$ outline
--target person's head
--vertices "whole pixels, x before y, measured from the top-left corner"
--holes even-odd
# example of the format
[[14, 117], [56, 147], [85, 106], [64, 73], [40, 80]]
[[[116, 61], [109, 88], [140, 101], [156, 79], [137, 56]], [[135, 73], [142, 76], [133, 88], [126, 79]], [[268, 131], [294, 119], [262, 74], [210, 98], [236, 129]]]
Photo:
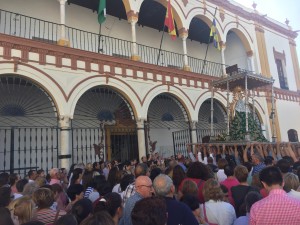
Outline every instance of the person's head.
[[222, 158], [220, 158], [217, 163], [219, 169], [224, 169], [225, 166], [228, 165], [228, 161], [226, 159]]
[[55, 225], [78, 225], [78, 223], [74, 215], [70, 214], [66, 214], [68, 215], [65, 215], [59, 218], [55, 223]]
[[256, 153], [254, 153], [254, 155], [253, 153], [251, 157], [252, 159], [252, 163], [255, 165], [257, 165], [263, 162], [263, 160], [264, 160], [260, 154]]
[[122, 172], [121, 170], [120, 172], [117, 166], [112, 168], [111, 168], [109, 172], [107, 180], [110, 184], [112, 187], [116, 185], [118, 183], [120, 183]]
[[5, 172], [4, 172], [0, 174], [0, 187], [7, 185], [8, 185], [9, 181], [9, 174]]
[[161, 174], [155, 178], [153, 184], [153, 185], [155, 192], [156, 195], [159, 196], [163, 197], [171, 195], [171, 197], [172, 197], [175, 191], [175, 187], [174, 187], [172, 179], [168, 176], [164, 174]]
[[[188, 206], [190, 208], [194, 215], [197, 220], [200, 215], [200, 212], [199, 201], [197, 197], [190, 195], [185, 195], [179, 200]], [[198, 222], [200, 222], [199, 220]]]
[[277, 163], [276, 165], [280, 170], [283, 174], [285, 174], [289, 172], [290, 170], [290, 164], [288, 160], [284, 159], [280, 159]]
[[22, 194], [25, 195], [32, 196], [32, 194], [40, 187], [34, 182], [30, 182], [28, 183], [24, 186], [24, 188]]
[[26, 184], [28, 183], [28, 180], [26, 179], [22, 179], [18, 181], [17, 180], [16, 187], [16, 188], [19, 193], [22, 193]]
[[14, 223], [11, 217], [11, 213], [10, 213], [9, 209], [6, 208], [2, 206], [0, 208], [0, 213], [1, 217], [0, 221], [0, 225], [14, 225]]
[[252, 176], [251, 186], [256, 187], [259, 189], [260, 189], [264, 188], [261, 182], [259, 177], [259, 173], [257, 173]]
[[46, 178], [44, 177], [39, 177], [39, 176], [35, 179], [35, 183], [40, 187], [41, 187], [47, 184]]
[[146, 156], [142, 156], [141, 159], [142, 164], [143, 163], [147, 163], [147, 157]]
[[33, 200], [39, 209], [43, 209], [50, 208], [52, 205], [54, 201], [54, 197], [53, 193], [50, 189], [46, 188], [38, 188], [33, 194]]
[[234, 175], [239, 182], [242, 183], [247, 181], [248, 176], [249, 172], [247, 168], [248, 167], [246, 167], [242, 165], [239, 165], [235, 167], [234, 171]]
[[198, 189], [197, 185], [194, 181], [190, 180], [185, 180], [182, 186], [182, 190], [181, 191], [184, 197], [184, 195], [189, 195], [197, 197], [198, 195]]
[[180, 165], [176, 165], [173, 169], [173, 174], [172, 178], [175, 186], [176, 187], [178, 188], [184, 178], [186, 178], [186, 174], [183, 169]]
[[94, 215], [87, 218], [79, 224], [82, 225], [115, 225], [115, 224], [111, 216], [105, 211], [101, 211], [94, 214]]
[[208, 164], [213, 164], [213, 157], [208, 157], [207, 160]]
[[83, 192], [84, 190], [82, 185], [80, 184], [72, 184], [72, 186], [71, 184], [67, 190], [67, 194], [71, 201], [74, 202], [75, 200], [75, 202], [83, 198]]
[[266, 156], [264, 162], [266, 166], [273, 166], [274, 162], [274, 158], [271, 156]]
[[28, 178], [31, 180], [35, 180], [37, 177], [37, 171], [35, 170], [29, 170], [28, 173]]
[[44, 179], [46, 175], [44, 170], [43, 169], [39, 169], [38, 171], [37, 169], [37, 176], [40, 177], [44, 177]]
[[93, 167], [92, 163], [87, 163], [85, 166], [85, 173], [87, 171], [88, 172], [92, 172], [93, 171]]
[[149, 197], [152, 196], [153, 190], [152, 182], [150, 178], [147, 176], [140, 176], [136, 179], [135, 184], [136, 192], [137, 192], [145, 198], [145, 197]]
[[79, 200], [72, 206], [71, 214], [72, 213], [74, 215], [78, 223], [79, 224], [92, 213], [93, 209], [93, 206], [91, 200], [87, 199], [88, 198], [84, 198]]
[[101, 199], [100, 199], [96, 206], [95, 205], [94, 213], [104, 210], [108, 212], [112, 217], [112, 218], [116, 218], [116, 222], [117, 221], [121, 218], [123, 211], [122, 204], [122, 200], [121, 196], [118, 193], [112, 192], [107, 194]]
[[20, 181], [20, 177], [19, 174], [15, 173], [11, 174], [9, 176], [9, 185], [12, 186], [16, 184], [19, 179]]
[[59, 196], [61, 192], [62, 194], [63, 190], [63, 189], [61, 185], [56, 183], [56, 184], [51, 185], [51, 189], [54, 195], [54, 197], [56, 200]]
[[296, 191], [298, 189], [299, 185], [300, 185], [298, 176], [293, 173], [288, 173], [283, 176], [284, 182], [284, 190], [287, 192], [291, 192], [289, 191], [294, 190]]
[[120, 182], [120, 186], [122, 191], [125, 191], [128, 185], [134, 182], [134, 175], [130, 174], [125, 174], [127, 175], [124, 175]]
[[226, 165], [224, 168], [224, 172], [227, 177], [233, 176], [234, 174], [234, 167], [230, 165]]
[[16, 216], [17, 216], [20, 224], [31, 221], [34, 217], [35, 211], [35, 205], [31, 198], [32, 197], [26, 196], [22, 197], [21, 197], [11, 202], [8, 207], [15, 217]]
[[193, 162], [189, 167], [186, 174], [189, 178], [201, 179], [205, 181], [210, 178], [210, 171], [206, 165], [200, 162]]
[[272, 189], [273, 188], [282, 188], [283, 184], [283, 178], [281, 172], [278, 167], [273, 166], [272, 166], [264, 168], [259, 174], [259, 177], [264, 187], [268, 190]]
[[157, 168], [153, 168], [150, 173], [150, 179], [153, 181], [158, 175], [162, 173], [162, 170], [160, 168], [156, 167]]
[[82, 178], [83, 174], [83, 169], [79, 168], [75, 168], [73, 171], [73, 173], [72, 177], [70, 181], [70, 184], [79, 184]]
[[0, 207], [6, 207], [8, 206], [10, 202], [13, 198], [14, 197], [11, 192], [11, 188], [9, 187], [3, 186], [5, 187], [0, 187]]
[[145, 176], [149, 175], [149, 171], [148, 167], [146, 163], [139, 163], [135, 168], [135, 176], [136, 178], [140, 176]]
[[167, 221], [167, 211], [166, 204], [164, 200], [164, 199], [157, 197], [152, 197], [148, 198], [145, 198], [137, 202], [134, 207], [131, 214], [132, 224], [135, 225], [166, 225]]
[[228, 202], [229, 202], [229, 196], [228, 189], [225, 185], [221, 184], [220, 185], [221, 189], [223, 193], [223, 197], [224, 195], [223, 200], [223, 201]]
[[212, 200], [217, 201], [222, 201], [224, 197], [222, 190], [218, 181], [212, 178], [208, 180], [207, 180], [204, 185], [203, 190], [203, 194], [205, 202], [206, 201]]
[[93, 170], [100, 170], [100, 166], [99, 162], [94, 162], [93, 165]]
[[249, 213], [253, 204], [262, 199], [262, 195], [259, 193], [255, 191], [250, 191], [250, 193], [249, 191], [245, 197], [246, 212], [248, 212]]
[[51, 178], [52, 179], [60, 179], [60, 172], [58, 168], [52, 168], [49, 173]]

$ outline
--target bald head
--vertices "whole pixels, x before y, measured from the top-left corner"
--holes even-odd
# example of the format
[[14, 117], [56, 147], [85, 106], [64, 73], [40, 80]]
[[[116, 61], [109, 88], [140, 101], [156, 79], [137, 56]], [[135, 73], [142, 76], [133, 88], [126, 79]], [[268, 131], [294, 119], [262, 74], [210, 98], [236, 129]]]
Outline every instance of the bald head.
[[148, 197], [152, 196], [153, 190], [152, 183], [151, 179], [147, 176], [140, 176], [136, 179], [135, 183], [136, 191], [137, 192], [144, 197]]
[[164, 174], [159, 174], [154, 180], [153, 184], [156, 195], [161, 196], [166, 196], [173, 195], [174, 187], [172, 179], [168, 176]]

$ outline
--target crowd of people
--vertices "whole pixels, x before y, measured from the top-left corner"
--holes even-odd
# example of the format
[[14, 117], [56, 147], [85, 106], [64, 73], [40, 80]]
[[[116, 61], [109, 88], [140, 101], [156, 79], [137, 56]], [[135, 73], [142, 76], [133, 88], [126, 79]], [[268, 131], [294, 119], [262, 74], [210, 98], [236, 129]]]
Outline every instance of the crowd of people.
[[293, 143], [279, 143], [215, 144], [205, 144], [187, 145], [187, 157], [180, 154], [167, 158], [163, 158], [157, 153], [141, 157], [141, 161], [134, 160], [123, 162], [114, 161], [108, 162], [93, 162], [85, 165], [81, 163], [72, 165], [71, 168], [53, 168], [47, 173], [43, 170], [29, 170], [25, 179], [16, 174], [0, 173], [0, 225], [192, 225], [207, 224], [232, 225], [261, 224], [300, 225], [300, 190], [299, 186], [300, 168], [300, 145]]

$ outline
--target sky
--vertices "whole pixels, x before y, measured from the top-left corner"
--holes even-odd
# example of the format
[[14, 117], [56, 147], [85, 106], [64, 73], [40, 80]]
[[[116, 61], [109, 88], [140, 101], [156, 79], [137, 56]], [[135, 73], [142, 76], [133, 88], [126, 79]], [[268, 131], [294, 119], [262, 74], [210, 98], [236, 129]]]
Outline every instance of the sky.
[[[267, 16], [280, 22], [284, 24], [286, 19], [290, 20], [289, 24], [292, 28], [292, 30], [300, 30], [300, 2], [299, 0], [254, 0], [254, 1], [257, 5], [256, 10], [263, 14], [267, 14]], [[253, 3], [253, 0], [233, 0], [236, 2], [247, 7], [248, 8], [253, 9], [252, 5]], [[298, 37], [295, 39], [297, 47], [297, 52], [299, 64], [300, 64], [300, 31], [298, 33]]]

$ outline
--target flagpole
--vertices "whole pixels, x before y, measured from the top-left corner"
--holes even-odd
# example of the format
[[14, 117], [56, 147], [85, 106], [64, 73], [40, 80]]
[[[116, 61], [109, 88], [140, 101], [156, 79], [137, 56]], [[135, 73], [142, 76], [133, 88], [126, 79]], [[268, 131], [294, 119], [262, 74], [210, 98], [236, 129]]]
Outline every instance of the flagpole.
[[[206, 61], [208, 50], [208, 49], [210, 42], [211, 37], [209, 33], [209, 37], [207, 46], [204, 60], [201, 72], [202, 75], [203, 73], [203, 71], [206, 65]], [[214, 15], [213, 19], [215, 19], [216, 14], [217, 10], [217, 8], [216, 6]]]
[[157, 66], [159, 62], [161, 49], [164, 35], [165, 31], [165, 25], [164, 23], [163, 30], [163, 31], [161, 39], [160, 46], [157, 58]]
[[99, 31], [98, 44], [98, 53], [100, 53], [100, 49], [101, 35], [101, 30], [102, 26], [100, 25], [102, 25], [100, 22]]

